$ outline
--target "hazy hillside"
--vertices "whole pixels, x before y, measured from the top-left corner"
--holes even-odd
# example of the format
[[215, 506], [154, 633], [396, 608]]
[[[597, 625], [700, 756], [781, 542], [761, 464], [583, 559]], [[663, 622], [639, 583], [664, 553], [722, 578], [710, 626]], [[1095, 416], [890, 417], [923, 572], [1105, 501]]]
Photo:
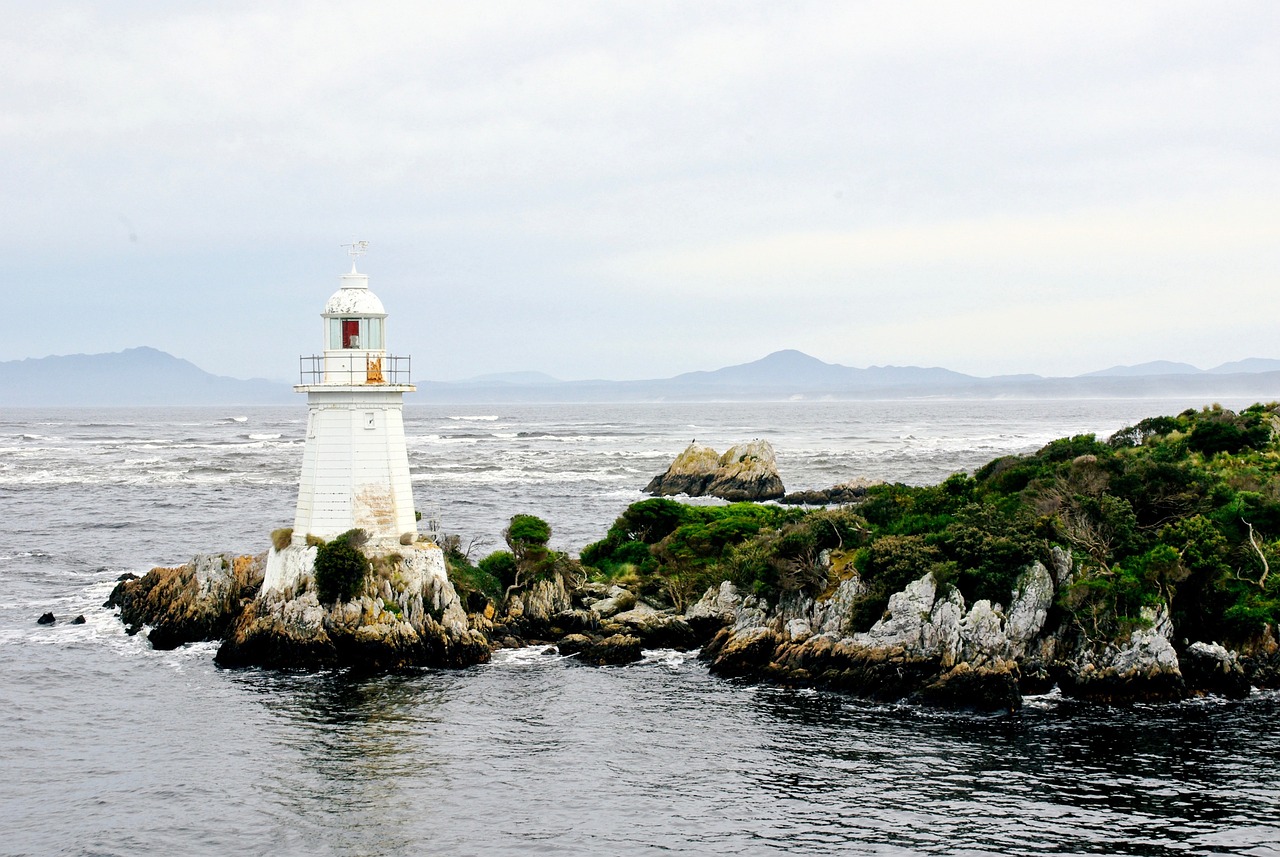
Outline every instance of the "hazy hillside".
[[[1044, 378], [1030, 374], [979, 378], [940, 368], [885, 366], [857, 368], [827, 363], [795, 350], [786, 350], [743, 364], [660, 379], [633, 381], [559, 381], [541, 372], [523, 371], [492, 374], [454, 383], [415, 379], [419, 392], [406, 400], [411, 403], [442, 402], [600, 402], [861, 399], [940, 397], [978, 399], [1013, 396], [1026, 398], [1161, 397], [1189, 395], [1207, 399], [1236, 396], [1280, 401], [1280, 360], [1250, 359], [1205, 371], [1189, 365], [1161, 361], [1134, 367], [1117, 367], [1072, 378]], [[0, 363], [0, 406], [77, 406], [301, 403], [287, 384], [262, 380], [241, 380], [213, 375], [186, 361], [152, 348], [142, 347], [109, 354], [59, 356]]]
[[140, 347], [107, 354], [53, 356], [0, 363], [0, 404], [11, 406], [96, 406], [131, 405], [261, 404], [291, 401], [293, 394], [288, 385], [259, 379], [242, 380], [210, 374], [187, 361], [149, 347]]
[[789, 388], [794, 390], [817, 389], [829, 390], [868, 387], [888, 387], [966, 382], [978, 379], [941, 368], [878, 366], [862, 369], [827, 363], [796, 350], [782, 350], [755, 361], [716, 370], [685, 373], [667, 380], [670, 385]]

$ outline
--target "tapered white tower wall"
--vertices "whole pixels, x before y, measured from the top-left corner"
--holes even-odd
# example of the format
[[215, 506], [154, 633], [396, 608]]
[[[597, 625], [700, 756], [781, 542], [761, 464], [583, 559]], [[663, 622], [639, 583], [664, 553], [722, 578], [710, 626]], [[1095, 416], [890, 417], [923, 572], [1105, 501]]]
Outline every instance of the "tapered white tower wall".
[[385, 311], [376, 296], [368, 290], [368, 276], [356, 272], [355, 267], [341, 278], [341, 289], [330, 298], [324, 310], [324, 355], [302, 358], [302, 383], [294, 388], [308, 396], [307, 430], [292, 543], [301, 545], [309, 534], [328, 540], [357, 526], [378, 542], [398, 542], [405, 534], [417, 535], [403, 422], [402, 395], [416, 389], [409, 381], [408, 358], [391, 357], [385, 350]]

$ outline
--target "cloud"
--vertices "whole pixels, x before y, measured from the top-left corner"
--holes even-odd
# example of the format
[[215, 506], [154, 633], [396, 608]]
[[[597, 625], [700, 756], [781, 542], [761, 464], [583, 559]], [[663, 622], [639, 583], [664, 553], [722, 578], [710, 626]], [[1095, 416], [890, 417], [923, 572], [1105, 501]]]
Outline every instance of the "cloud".
[[[597, 270], [604, 275], [646, 279], [655, 289], [675, 294], [698, 284], [728, 284], [744, 294], [768, 294], [798, 282], [808, 288], [835, 293], [861, 281], [874, 290], [898, 291], [901, 279], [933, 274], [946, 278], [969, 274], [1057, 278], [1062, 271], [1139, 275], [1145, 270], [1165, 271], [1173, 262], [1180, 266], [1275, 257], [1280, 235], [1280, 205], [1270, 198], [1187, 200], [1176, 206], [1127, 206], [1020, 217], [998, 216], [912, 225], [782, 233], [688, 249], [655, 249], [609, 259]], [[1083, 281], [1076, 287], [1086, 294], [1095, 286]]]
[[[6, 164], [0, 225], [25, 250], [12, 273], [29, 284], [23, 311], [60, 313], [56, 330], [10, 336], [0, 359], [123, 336], [128, 326], [80, 310], [111, 294], [105, 313], [148, 313], [152, 323], [214, 368], [260, 374], [264, 359], [289, 365], [300, 345], [274, 333], [283, 314], [312, 312], [308, 288], [327, 297], [336, 244], [357, 234], [375, 242], [369, 262], [389, 307], [414, 319], [447, 317], [458, 333], [399, 327], [412, 340], [450, 345], [433, 366], [454, 377], [533, 366], [570, 378], [586, 363], [598, 374], [635, 377], [689, 368], [681, 343], [716, 341], [699, 355], [733, 362], [758, 356], [765, 343], [754, 323], [762, 305], [787, 346], [849, 341], [846, 306], [868, 330], [965, 312], [1097, 301], [1114, 294], [1213, 293], [1240, 303], [1272, 289], [1280, 173], [1273, 162], [1280, 119], [1280, 6], [1249, 2], [1211, 10], [1197, 3], [1078, 4], [974, 3], [376, 3], [356, 11], [338, 2], [227, 3], [214, 7], [66, 2], [15, 9], [0, 40], [0, 150]], [[179, 286], [221, 295], [194, 321], [171, 297]], [[965, 346], [929, 335], [933, 363], [967, 359]], [[252, 361], [226, 342], [247, 336], [279, 350]], [[551, 338], [522, 336], [529, 325], [557, 331]], [[597, 359], [600, 328], [609, 331], [607, 355]], [[1015, 344], [1008, 346], [1009, 372], [1020, 366]], [[251, 304], [262, 320], [231, 314]]]

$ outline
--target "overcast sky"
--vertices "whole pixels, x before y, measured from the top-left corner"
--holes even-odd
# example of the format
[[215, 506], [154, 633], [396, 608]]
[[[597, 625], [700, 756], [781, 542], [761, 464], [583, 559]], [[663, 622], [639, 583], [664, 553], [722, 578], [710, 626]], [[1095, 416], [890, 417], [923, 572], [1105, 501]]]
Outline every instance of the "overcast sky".
[[416, 378], [450, 380], [498, 371], [541, 370], [561, 378], [651, 378], [739, 363], [788, 347], [843, 365], [938, 365], [979, 375], [1022, 372], [1064, 376], [1118, 364], [1170, 358], [1206, 367], [1249, 356], [1280, 357], [1280, 3], [605, 2], [307, 3], [7, 3], [0, 42], [0, 212], [9, 246], [4, 285], [10, 306], [0, 360], [154, 345], [219, 374], [293, 379], [298, 355], [321, 349], [319, 313], [349, 261], [338, 245], [359, 237], [372, 243], [362, 267], [389, 311], [389, 350], [413, 355]]

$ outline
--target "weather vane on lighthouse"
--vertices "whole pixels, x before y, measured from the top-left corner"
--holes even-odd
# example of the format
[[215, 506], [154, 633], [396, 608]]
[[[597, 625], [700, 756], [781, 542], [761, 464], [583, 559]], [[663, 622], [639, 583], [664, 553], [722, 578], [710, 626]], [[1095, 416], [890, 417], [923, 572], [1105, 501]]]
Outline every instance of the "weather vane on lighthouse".
[[347, 249], [348, 255], [352, 256], [352, 266], [351, 273], [358, 273], [356, 269], [356, 263], [358, 258], [366, 254], [370, 242], [366, 240], [361, 240], [346, 244], [339, 245]]

